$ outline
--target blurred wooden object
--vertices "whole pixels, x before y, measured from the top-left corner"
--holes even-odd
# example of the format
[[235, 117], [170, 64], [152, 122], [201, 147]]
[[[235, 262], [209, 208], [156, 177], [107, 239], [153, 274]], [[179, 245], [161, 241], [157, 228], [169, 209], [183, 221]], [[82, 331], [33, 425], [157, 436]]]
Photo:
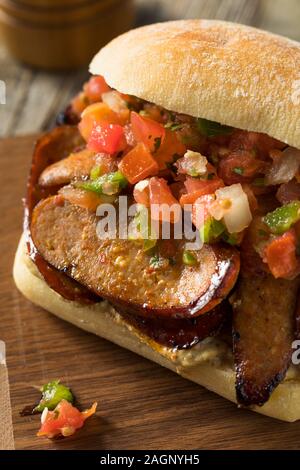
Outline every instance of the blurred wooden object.
[[[52, 126], [59, 111], [64, 107], [79, 88], [88, 75], [87, 68], [71, 73], [50, 74], [43, 71], [32, 70], [17, 63], [9, 54], [0, 38], [0, 79], [6, 82], [7, 98], [7, 105], [0, 105], [0, 136], [17, 135], [45, 130]], [[138, 7], [138, 14], [137, 23], [141, 24], [180, 18], [217, 18], [249, 24], [266, 29], [300, 40], [300, 0], [135, 0]], [[53, 6], [80, 3], [84, 0], [51, 0]], [[47, 4], [49, 0], [20, 0], [28, 5], [33, 2], [42, 6]]]
[[48, 69], [66, 69], [77, 68], [88, 63], [99, 48], [115, 36], [130, 28], [134, 20], [133, 4], [132, 0], [63, 0], [59, 2], [51, 0], [41, 2], [36, 0], [10, 0], [0, 0], [0, 24], [3, 40], [10, 53], [18, 59], [30, 65]]

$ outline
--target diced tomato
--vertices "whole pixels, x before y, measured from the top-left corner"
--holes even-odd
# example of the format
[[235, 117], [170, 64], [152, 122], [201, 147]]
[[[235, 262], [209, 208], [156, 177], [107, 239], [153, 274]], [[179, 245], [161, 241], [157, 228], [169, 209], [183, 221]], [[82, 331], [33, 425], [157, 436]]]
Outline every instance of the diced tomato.
[[89, 137], [87, 145], [88, 149], [92, 150], [96, 152], [102, 152], [106, 153], [111, 154], [124, 150], [126, 148], [127, 144], [124, 133], [123, 127], [117, 124], [104, 124], [99, 124], [93, 127], [92, 131]]
[[219, 164], [218, 171], [219, 176], [223, 179], [226, 185], [229, 185], [237, 183], [250, 183], [251, 181], [265, 170], [265, 162], [261, 160], [256, 159], [253, 154], [247, 151], [242, 150], [240, 151], [236, 151], [232, 153], [227, 157], [221, 159]]
[[59, 193], [68, 201], [72, 204], [82, 207], [89, 210], [89, 211], [96, 212], [97, 207], [103, 202], [101, 198], [95, 193], [91, 191], [88, 191], [70, 186], [66, 186], [61, 188]]
[[155, 154], [155, 158], [158, 163], [160, 170], [167, 168], [167, 163], [172, 163], [177, 158], [184, 155], [187, 149], [185, 145], [178, 139], [176, 131], [165, 130], [165, 138], [163, 142], [158, 150]]
[[89, 103], [87, 99], [85, 94], [82, 92], [81, 92], [74, 97], [71, 102], [72, 109], [79, 117], [81, 114], [88, 105]]
[[117, 164], [118, 160], [115, 155], [110, 155], [106, 153], [97, 153], [95, 157], [95, 166], [99, 167], [100, 173], [99, 171], [99, 175], [100, 175], [113, 172], [117, 170], [118, 166]]
[[192, 204], [200, 197], [209, 194], [213, 194], [218, 188], [224, 187], [224, 183], [220, 178], [216, 177], [210, 180], [204, 180], [197, 178], [187, 177], [185, 183], [184, 183], [188, 193], [181, 196], [180, 201], [181, 206]]
[[94, 127], [99, 124], [117, 124], [122, 126], [125, 125], [128, 120], [129, 116], [129, 110], [124, 110], [119, 113], [115, 113], [107, 104], [103, 103], [96, 103], [87, 107], [82, 114], [80, 122], [78, 126], [81, 134], [87, 142]]
[[150, 176], [153, 176], [157, 174], [159, 169], [157, 163], [146, 146], [142, 143], [140, 143], [135, 147], [123, 157], [119, 165], [119, 169], [130, 183], [134, 184]]
[[124, 126], [124, 131], [126, 140], [129, 147], [133, 147], [137, 145], [137, 141], [136, 141], [132, 131], [132, 127], [130, 123], [129, 123]]
[[174, 197], [179, 201], [182, 195], [186, 193], [185, 187], [183, 181], [177, 181], [175, 182], [170, 184], [169, 186]]
[[85, 420], [96, 412], [97, 404], [98, 403], [94, 403], [91, 408], [83, 412], [81, 412], [69, 402], [63, 399], [57, 406], [54, 411], [48, 411], [39, 431], [36, 436], [47, 436], [48, 438], [52, 438], [56, 436], [61, 435], [65, 437], [69, 436], [73, 434], [84, 425]]
[[136, 141], [142, 143], [152, 152], [158, 151], [164, 140], [166, 132], [164, 127], [159, 123], [153, 120], [146, 117], [141, 116], [135, 112], [131, 112], [131, 120], [132, 130]]
[[265, 263], [263, 263], [262, 257], [262, 253], [267, 242], [269, 238], [269, 234], [268, 227], [264, 223], [261, 216], [254, 216], [252, 222], [246, 231], [241, 247], [241, 256], [242, 264], [244, 272], [255, 275], [260, 276], [267, 271], [267, 267]]
[[278, 190], [276, 194], [276, 198], [278, 199], [280, 203], [284, 205], [289, 203], [295, 200], [300, 200], [300, 185], [297, 181], [293, 180], [289, 182], [281, 185]]
[[212, 194], [208, 194], [200, 197], [194, 202], [192, 212], [192, 221], [196, 228], [201, 229], [205, 223], [208, 218], [210, 218], [209, 209], [210, 205], [214, 202], [215, 198]]
[[[177, 222], [180, 218], [181, 214], [181, 210], [180, 206], [178, 202], [173, 195], [166, 181], [162, 178], [152, 177], [149, 182], [149, 190], [151, 210], [151, 217], [155, 220], [165, 221], [173, 223]], [[161, 206], [160, 210], [156, 210], [155, 206]], [[173, 205], [174, 211], [170, 211], [171, 206]], [[163, 205], [166, 206], [164, 211]]]
[[90, 78], [90, 79], [84, 86], [84, 92], [90, 102], [92, 103], [101, 101], [101, 98], [102, 94], [107, 92], [111, 90], [111, 89], [107, 84], [102, 76], [94, 76]]
[[234, 151], [252, 151], [258, 154], [257, 156], [263, 158], [267, 158], [270, 150], [275, 149], [282, 149], [286, 145], [272, 138], [265, 134], [260, 133], [237, 130], [232, 135], [229, 145], [230, 150]]
[[150, 205], [149, 184], [149, 180], [143, 180], [141, 181], [135, 185], [133, 192], [134, 200], [135, 198], [136, 203], [141, 204], [147, 207], [151, 206]]
[[254, 193], [250, 185], [246, 184], [242, 184], [242, 187], [248, 198], [249, 205], [252, 213], [254, 213], [258, 208], [258, 203]]
[[169, 239], [161, 239], [158, 246], [159, 254], [164, 258], [169, 258], [169, 259], [175, 256], [177, 252], [178, 249], [176, 245], [176, 241], [173, 239], [167, 240]]
[[296, 246], [297, 240], [295, 230], [291, 229], [280, 236], [270, 241], [267, 245], [264, 251], [264, 260], [268, 265], [271, 272], [275, 278], [290, 278], [297, 274], [297, 268], [299, 268], [299, 261], [296, 255]]

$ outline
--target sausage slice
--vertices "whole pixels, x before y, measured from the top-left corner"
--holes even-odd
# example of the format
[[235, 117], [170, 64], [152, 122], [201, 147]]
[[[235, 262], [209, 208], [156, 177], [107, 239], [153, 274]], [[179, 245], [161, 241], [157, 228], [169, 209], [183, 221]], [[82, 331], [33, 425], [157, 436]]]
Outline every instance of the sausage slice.
[[97, 234], [97, 216], [83, 208], [71, 204], [64, 200], [62, 196], [53, 196], [39, 203], [33, 211], [31, 230], [33, 241], [38, 251], [46, 261], [79, 282], [98, 295], [108, 300], [122, 311], [149, 317], [193, 318], [212, 309], [224, 299], [235, 284], [239, 271], [239, 256], [236, 250], [230, 247], [204, 245], [202, 249], [194, 253], [198, 260], [197, 266], [191, 267], [182, 264], [183, 242], [179, 241], [175, 262], [156, 270], [151, 269], [149, 263], [150, 257], [139, 244], [127, 240], [111, 239], [101, 240]]
[[39, 184], [44, 187], [58, 186], [68, 184], [73, 178], [83, 178], [84, 176], [88, 176], [95, 163], [95, 153], [87, 149], [85, 149], [74, 153], [73, 153], [66, 158], [54, 163], [46, 168], [41, 174], [39, 178]]
[[296, 313], [297, 295], [299, 284], [298, 280], [291, 281], [273, 278], [270, 274], [263, 276], [244, 276], [240, 279], [238, 289], [234, 296], [233, 303], [233, 342], [236, 372], [236, 387], [237, 399], [239, 403], [246, 406], [253, 405], [263, 405], [269, 398], [275, 387], [282, 381], [291, 362], [292, 348], [292, 343], [295, 337], [296, 321], [300, 312]]

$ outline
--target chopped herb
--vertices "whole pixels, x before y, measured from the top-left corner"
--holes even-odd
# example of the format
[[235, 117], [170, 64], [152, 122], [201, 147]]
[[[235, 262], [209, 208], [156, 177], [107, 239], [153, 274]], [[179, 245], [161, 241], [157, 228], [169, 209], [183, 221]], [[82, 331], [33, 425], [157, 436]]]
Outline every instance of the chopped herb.
[[160, 257], [159, 255], [155, 255], [151, 257], [149, 263], [150, 268], [155, 269], [153, 270], [159, 269], [165, 267], [169, 264], [169, 259]]
[[291, 226], [300, 220], [300, 201], [294, 201], [290, 203], [283, 206], [279, 207], [272, 212], [263, 217], [263, 221], [268, 227], [272, 233], [276, 235], [280, 235], [284, 233], [291, 228]]
[[215, 177], [214, 173], [208, 173], [207, 176], [207, 180], [211, 180], [214, 179], [214, 175]]
[[169, 121], [171, 122], [167, 122], [164, 127], [169, 130], [174, 131], [182, 129], [183, 125], [184, 124], [173, 123], [175, 122]]
[[161, 145], [162, 139], [161, 137], [156, 137], [154, 140], [154, 152], [157, 152]]
[[188, 266], [194, 266], [198, 263], [197, 259], [190, 251], [186, 250], [183, 252], [182, 259], [183, 263]]
[[39, 403], [35, 408], [34, 411], [41, 412], [47, 407], [50, 410], [54, 410], [59, 403], [63, 400], [65, 400], [71, 403], [75, 400], [69, 388], [61, 384], [59, 380], [55, 380], [44, 385], [41, 389], [42, 397]]
[[244, 168], [242, 167], [235, 167], [234, 169], [233, 167], [233, 172], [239, 175], [243, 175], [244, 173]]
[[233, 130], [231, 127], [219, 124], [219, 123], [200, 118], [199, 117], [196, 121], [197, 128], [201, 134], [207, 137], [212, 137], [231, 134]]
[[257, 187], [261, 187], [265, 186], [265, 182], [264, 178], [258, 178], [254, 179], [254, 180], [252, 184]]
[[160, 258], [158, 257], [160, 256], [156, 255], [152, 257], [151, 257], [149, 262], [149, 266], [152, 268], [156, 269], [158, 267]]
[[148, 114], [145, 110], [141, 110], [140, 112], [139, 110], [139, 115], [144, 116], [144, 117], [148, 115]]

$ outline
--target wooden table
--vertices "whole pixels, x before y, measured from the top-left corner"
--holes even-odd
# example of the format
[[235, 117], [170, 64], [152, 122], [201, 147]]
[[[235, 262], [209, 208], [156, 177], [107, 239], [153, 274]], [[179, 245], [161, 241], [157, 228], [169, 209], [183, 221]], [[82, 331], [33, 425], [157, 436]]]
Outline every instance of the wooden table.
[[[0, 136], [21, 135], [47, 129], [53, 125], [56, 115], [69, 101], [87, 77], [87, 70], [81, 70], [70, 73], [53, 74], [42, 71], [34, 70], [19, 64], [8, 55], [0, 40], [0, 80], [5, 80], [7, 92], [7, 105], [0, 105]], [[281, 33], [293, 38], [300, 40], [300, 0], [136, 0], [138, 7], [137, 24], [180, 18], [213, 18], [229, 20], [253, 25]]]
[[[94, 336], [85, 333], [34, 306], [20, 295], [14, 286], [11, 273], [14, 254], [22, 228], [22, 208], [21, 199], [24, 193], [26, 176], [30, 163], [33, 137], [0, 140], [0, 164], [1, 186], [0, 212], [1, 216], [0, 239], [1, 252], [0, 275], [0, 338], [6, 341], [16, 449], [182, 449], [265, 449], [299, 449], [300, 423], [290, 424], [280, 422], [242, 410], [237, 410], [234, 405], [150, 362]], [[0, 48], [0, 78], [7, 81], [8, 100], [6, 106], [0, 106], [1, 135], [22, 134], [48, 128], [53, 123], [54, 117], [79, 87], [86, 74], [84, 70], [71, 75], [61, 74], [55, 75], [31, 70], [16, 63]], [[224, 18], [264, 26], [297, 37], [299, 20], [299, 0], [282, 1], [234, 0], [189, 0], [149, 1], [144, 9], [140, 11], [139, 22], [176, 17], [189, 17], [198, 16]], [[94, 399], [99, 402], [99, 411], [79, 434], [67, 440], [53, 442], [34, 437], [39, 425], [39, 417], [20, 418], [19, 413], [24, 405], [33, 403], [39, 397], [33, 386], [57, 378], [71, 385], [81, 404], [88, 407]], [[150, 11], [152, 3], [156, 9]]]

